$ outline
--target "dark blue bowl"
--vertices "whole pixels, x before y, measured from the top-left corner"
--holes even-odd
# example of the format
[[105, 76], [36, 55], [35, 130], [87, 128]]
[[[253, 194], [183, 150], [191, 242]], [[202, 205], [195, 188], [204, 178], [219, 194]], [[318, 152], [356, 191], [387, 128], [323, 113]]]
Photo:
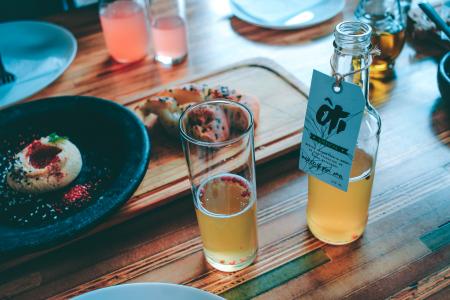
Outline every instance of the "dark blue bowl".
[[448, 52], [441, 60], [439, 64], [438, 71], [438, 86], [441, 94], [442, 100], [448, 104], [450, 104], [450, 52]]
[[[102, 183], [92, 200], [83, 207], [64, 217], [48, 223], [29, 226], [17, 226], [7, 221], [6, 215], [0, 215], [0, 261], [6, 257], [53, 246], [77, 237], [81, 233], [96, 225], [127, 201], [139, 185], [147, 169], [150, 151], [150, 142], [144, 125], [130, 110], [114, 102], [91, 97], [75, 96], [65, 96], [35, 101], [10, 107], [0, 111], [0, 159], [9, 153], [14, 153], [21, 150], [21, 141], [31, 142], [33, 136], [38, 137], [45, 136], [53, 132], [69, 137], [79, 148], [83, 158], [83, 167], [79, 176], [71, 185], [88, 182], [92, 179], [102, 178]], [[10, 196], [6, 193], [0, 193], [0, 201], [5, 204], [16, 201], [17, 196]], [[57, 196], [58, 191], [44, 196], [50, 200]], [[4, 185], [4, 179], [0, 177], [0, 184]]]

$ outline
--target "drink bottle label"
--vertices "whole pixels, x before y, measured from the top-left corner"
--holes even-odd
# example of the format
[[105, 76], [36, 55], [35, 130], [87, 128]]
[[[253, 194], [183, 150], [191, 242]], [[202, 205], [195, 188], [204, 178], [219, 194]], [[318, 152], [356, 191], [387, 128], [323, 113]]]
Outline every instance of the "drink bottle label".
[[335, 78], [314, 70], [311, 85], [301, 146], [299, 168], [305, 172], [343, 191], [347, 191], [354, 152], [357, 140], [365, 105], [365, 99], [360, 87], [352, 83], [342, 81], [338, 84]]

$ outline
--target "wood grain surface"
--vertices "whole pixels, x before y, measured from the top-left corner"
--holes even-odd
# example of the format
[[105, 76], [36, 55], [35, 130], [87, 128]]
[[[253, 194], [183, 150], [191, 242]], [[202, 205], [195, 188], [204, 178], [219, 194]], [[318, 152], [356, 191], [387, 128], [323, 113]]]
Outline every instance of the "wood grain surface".
[[[449, 264], [450, 257], [450, 108], [440, 99], [436, 79], [436, 59], [422, 57], [408, 43], [396, 62], [396, 79], [389, 82], [371, 80], [371, 101], [376, 104], [382, 118], [382, 133], [367, 229], [362, 238], [351, 244], [343, 246], [324, 245], [310, 234], [306, 226], [307, 178], [297, 167], [299, 154], [296, 148], [280, 157], [257, 166], [259, 250], [256, 262], [246, 269], [233, 273], [219, 272], [208, 266], [201, 251], [202, 246], [191, 197], [187, 195], [127, 221], [49, 252], [25, 257], [0, 257], [0, 299], [64, 299], [94, 289], [122, 283], [160, 281], [186, 284], [219, 294], [229, 299], [338, 299], [342, 298], [361, 299], [447, 299], [450, 292]], [[132, 65], [120, 65], [109, 59], [100, 30], [96, 10], [80, 11], [75, 14], [53, 16], [50, 20], [67, 27], [77, 36], [79, 52], [74, 62], [61, 78], [31, 99], [64, 94], [92, 95], [126, 103], [145, 97], [153, 89], [201, 76], [254, 57], [270, 58], [302, 82], [309, 83], [313, 68], [328, 72], [328, 61], [332, 51], [332, 31], [335, 24], [343, 19], [351, 18], [356, 1], [348, 1], [344, 13], [320, 25], [302, 30], [276, 31], [257, 28], [231, 16], [227, 0], [188, 0], [189, 38], [189, 56], [187, 61], [170, 70], [152, 62], [150, 58]], [[253, 77], [256, 91], [264, 89], [264, 83]]]

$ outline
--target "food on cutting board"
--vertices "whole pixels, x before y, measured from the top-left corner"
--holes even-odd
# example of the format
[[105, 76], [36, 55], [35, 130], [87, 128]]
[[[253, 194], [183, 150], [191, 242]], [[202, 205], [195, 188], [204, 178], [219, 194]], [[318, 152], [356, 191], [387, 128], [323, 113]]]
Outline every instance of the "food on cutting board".
[[193, 110], [188, 113], [189, 117], [190, 126], [191, 132], [189, 132], [192, 136], [201, 141], [210, 142], [220, 142], [225, 141], [229, 138], [230, 134], [230, 125], [227, 117], [223, 109], [216, 106], [209, 106], [202, 107], [198, 109]]
[[[168, 89], [159, 92], [148, 99], [142, 104], [135, 108], [143, 120], [146, 125], [149, 129], [153, 128], [158, 120], [165, 130], [174, 137], [178, 137], [178, 122], [181, 115], [186, 108], [196, 103], [204, 101], [209, 101], [217, 99], [226, 99], [240, 103], [246, 106], [252, 111], [256, 129], [259, 123], [260, 105], [259, 99], [254, 96], [241, 93], [234, 89], [224, 86], [217, 86], [212, 88], [205, 84], [187, 84], [182, 86]], [[202, 140], [213, 142], [227, 140], [229, 133], [229, 122], [231, 121], [240, 128], [247, 128], [248, 122], [245, 117], [239, 114], [235, 114], [232, 110], [222, 111], [214, 111], [206, 110], [204, 118], [196, 117], [199, 123], [197, 129], [193, 134]]]

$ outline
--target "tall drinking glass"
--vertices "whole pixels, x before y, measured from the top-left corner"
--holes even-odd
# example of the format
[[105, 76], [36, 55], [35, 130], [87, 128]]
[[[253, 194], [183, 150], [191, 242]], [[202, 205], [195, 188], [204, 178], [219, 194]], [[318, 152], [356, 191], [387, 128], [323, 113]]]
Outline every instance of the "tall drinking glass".
[[216, 100], [201, 103], [191, 106], [181, 115], [179, 124], [182, 143], [188, 169], [197, 218], [203, 243], [203, 248], [206, 259], [210, 265], [219, 270], [229, 272], [243, 269], [252, 263], [257, 254], [256, 191], [255, 185], [253, 119], [251, 111], [241, 104], [226, 100]]
[[155, 60], [166, 65], [172, 65], [180, 63], [186, 58], [188, 50], [187, 45], [187, 32], [186, 25], [185, 4], [184, 0], [151, 0], [150, 3], [151, 26], [154, 50], [155, 54]]

